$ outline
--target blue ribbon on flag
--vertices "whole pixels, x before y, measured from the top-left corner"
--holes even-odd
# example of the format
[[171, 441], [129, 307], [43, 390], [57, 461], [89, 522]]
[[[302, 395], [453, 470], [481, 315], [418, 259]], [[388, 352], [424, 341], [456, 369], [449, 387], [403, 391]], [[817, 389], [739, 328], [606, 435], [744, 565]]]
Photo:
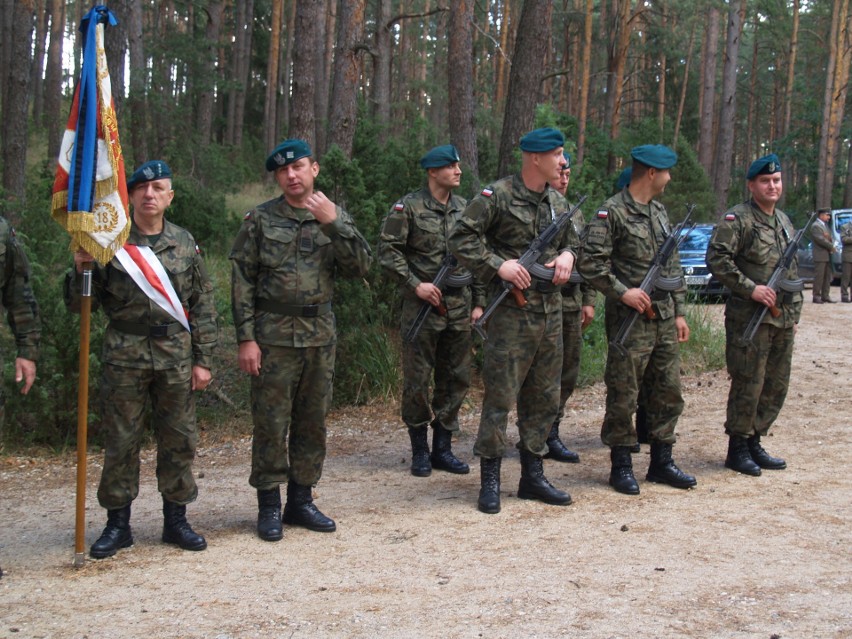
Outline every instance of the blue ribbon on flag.
[[97, 154], [98, 79], [97, 75], [96, 24], [108, 22], [112, 27], [118, 24], [116, 19], [105, 5], [97, 5], [86, 14], [80, 24], [83, 40], [83, 61], [79, 83], [79, 99], [75, 141], [70, 164], [67, 211], [92, 211], [95, 189]]

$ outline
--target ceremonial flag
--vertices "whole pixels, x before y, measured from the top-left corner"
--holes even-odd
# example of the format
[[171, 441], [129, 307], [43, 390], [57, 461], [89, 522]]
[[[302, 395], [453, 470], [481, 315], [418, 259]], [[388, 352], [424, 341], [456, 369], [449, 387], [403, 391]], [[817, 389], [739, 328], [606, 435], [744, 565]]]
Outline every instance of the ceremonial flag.
[[124, 165], [104, 45], [104, 24], [117, 25], [117, 20], [105, 5], [97, 5], [87, 13], [80, 25], [83, 41], [83, 63], [61, 147], [53, 189], [52, 217], [71, 234], [71, 250], [84, 249], [100, 263], [106, 264], [126, 241], [130, 230], [129, 206]]
[[[117, 20], [105, 5], [97, 5], [86, 14], [80, 25], [83, 41], [83, 62], [59, 156], [52, 201], [52, 217], [71, 234], [70, 250], [75, 251], [81, 248], [102, 264], [107, 264], [124, 244], [130, 232], [129, 205], [124, 167], [104, 46], [104, 24], [117, 25]], [[90, 336], [92, 264], [86, 261], [83, 265], [80, 313], [80, 338], [77, 425], [77, 489], [75, 515], [75, 567], [84, 566], [86, 470], [88, 403], [88, 365]]]

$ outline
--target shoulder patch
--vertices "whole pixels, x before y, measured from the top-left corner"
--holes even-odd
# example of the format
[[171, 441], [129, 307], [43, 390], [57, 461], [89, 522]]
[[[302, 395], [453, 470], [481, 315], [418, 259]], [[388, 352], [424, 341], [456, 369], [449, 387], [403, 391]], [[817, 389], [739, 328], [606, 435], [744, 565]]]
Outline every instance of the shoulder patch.
[[404, 209], [404, 204], [401, 202], [396, 202], [393, 208], [396, 211], [403, 211]]
[[493, 190], [492, 190], [488, 188], [484, 188], [481, 192], [481, 196], [482, 195], [486, 197], [491, 197], [493, 194]]
[[600, 219], [607, 219], [608, 217], [608, 210], [606, 209], [599, 209], [596, 213], [596, 217]]
[[248, 211], [244, 216], [244, 220], [247, 220], [251, 218], [251, 211]]
[[195, 244], [195, 250], [196, 254], [200, 255], [201, 254], [201, 250], [198, 244]]
[[724, 216], [725, 221], [734, 221], [736, 218], [736, 214], [733, 212], [729, 212]]
[[10, 227], [10, 234], [12, 238], [14, 238], [16, 237], [16, 233], [14, 228], [12, 227]]

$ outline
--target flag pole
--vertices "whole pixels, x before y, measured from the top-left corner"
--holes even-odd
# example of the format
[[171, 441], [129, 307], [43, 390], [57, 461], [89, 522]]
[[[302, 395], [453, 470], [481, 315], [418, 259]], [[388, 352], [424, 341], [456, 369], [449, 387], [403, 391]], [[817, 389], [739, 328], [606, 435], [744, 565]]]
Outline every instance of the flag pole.
[[85, 564], [85, 515], [87, 464], [87, 431], [88, 409], [90, 336], [92, 272], [92, 262], [84, 262], [83, 267], [83, 276], [81, 294], [80, 323], [80, 339], [77, 426], [77, 465], [76, 488], [75, 545], [74, 567], [80, 567]]

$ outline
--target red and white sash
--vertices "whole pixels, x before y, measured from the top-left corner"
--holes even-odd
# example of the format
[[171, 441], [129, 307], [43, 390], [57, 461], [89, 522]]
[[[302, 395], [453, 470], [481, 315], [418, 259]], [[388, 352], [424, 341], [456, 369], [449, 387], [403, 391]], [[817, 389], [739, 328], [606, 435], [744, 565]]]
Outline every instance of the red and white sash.
[[115, 256], [142, 291], [155, 303], [162, 308], [181, 324], [189, 332], [188, 314], [181, 304], [178, 296], [162, 264], [153, 252], [150, 247], [133, 245], [128, 243], [116, 252]]

